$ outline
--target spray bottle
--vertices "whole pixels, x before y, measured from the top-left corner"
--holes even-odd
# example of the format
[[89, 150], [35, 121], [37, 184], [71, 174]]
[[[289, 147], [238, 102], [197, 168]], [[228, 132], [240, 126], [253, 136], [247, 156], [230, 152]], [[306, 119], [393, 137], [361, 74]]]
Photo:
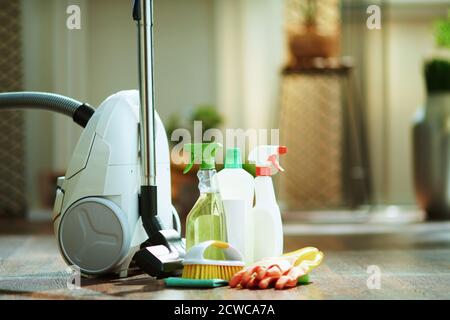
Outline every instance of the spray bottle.
[[[184, 145], [184, 151], [191, 153], [190, 162], [183, 172], [186, 173], [190, 171], [195, 163], [200, 165], [198, 173], [200, 196], [188, 215], [186, 225], [186, 249], [188, 250], [195, 245], [205, 241], [216, 240], [226, 242], [227, 238], [225, 215], [222, 201], [219, 192], [216, 179], [215, 159], [215, 155], [218, 149], [222, 147], [219, 143], [195, 143]], [[224, 259], [223, 251], [212, 246], [204, 254], [205, 259], [213, 259], [220, 260]]]
[[287, 148], [283, 146], [275, 146], [263, 145], [257, 147], [251, 151], [248, 157], [249, 161], [256, 164], [255, 193], [255, 205], [250, 213], [253, 229], [253, 259], [256, 261], [269, 257], [277, 257], [282, 255], [283, 249], [283, 231], [280, 210], [277, 203], [271, 176], [277, 172], [272, 172], [272, 167], [274, 167], [279, 171], [285, 171], [281, 167], [278, 161], [278, 156], [287, 153]]

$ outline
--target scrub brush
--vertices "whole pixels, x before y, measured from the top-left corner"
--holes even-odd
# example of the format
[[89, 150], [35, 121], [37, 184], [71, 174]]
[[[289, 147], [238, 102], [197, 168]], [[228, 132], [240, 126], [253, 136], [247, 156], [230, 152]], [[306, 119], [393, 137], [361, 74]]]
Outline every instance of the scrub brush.
[[[164, 279], [165, 284], [169, 287], [187, 287], [212, 288], [227, 285], [232, 276], [244, 268], [244, 264], [242, 256], [239, 251], [227, 243], [219, 241], [206, 241], [192, 247], [187, 253], [183, 262], [184, 267], [182, 277], [172, 277]], [[223, 251], [224, 255], [227, 260], [210, 260], [204, 258], [204, 254], [207, 249], [213, 247]]]
[[[232, 276], [244, 268], [244, 264], [242, 256], [239, 251], [226, 242], [216, 241], [212, 240], [210, 241], [206, 241], [192, 247], [186, 255], [183, 263], [184, 267], [182, 275], [182, 278], [195, 279], [220, 279], [228, 281], [232, 278]], [[205, 251], [210, 247], [214, 247], [223, 251], [226, 260], [213, 260], [205, 259], [204, 256]]]

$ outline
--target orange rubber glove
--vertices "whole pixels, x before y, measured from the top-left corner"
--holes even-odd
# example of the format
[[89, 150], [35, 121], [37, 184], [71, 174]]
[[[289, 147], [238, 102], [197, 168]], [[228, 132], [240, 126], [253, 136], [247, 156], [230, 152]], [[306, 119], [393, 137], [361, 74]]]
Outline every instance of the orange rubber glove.
[[294, 267], [292, 263], [287, 260], [280, 260], [273, 263], [267, 263], [267, 261], [262, 261], [239, 272], [233, 276], [229, 283], [230, 287], [234, 288], [240, 285], [242, 288], [253, 289], [258, 289], [256, 288], [264, 289], [268, 288], [273, 285], [274, 285], [276, 289], [281, 289], [295, 287], [299, 278], [307, 273], [302, 266]]
[[320, 264], [324, 254], [317, 249], [312, 247], [307, 247], [277, 258], [268, 258], [258, 262], [235, 274], [229, 282], [230, 288], [240, 287], [250, 289], [265, 289], [273, 286], [277, 289], [283, 289], [295, 287], [297, 285], [298, 279], [308, 273]]

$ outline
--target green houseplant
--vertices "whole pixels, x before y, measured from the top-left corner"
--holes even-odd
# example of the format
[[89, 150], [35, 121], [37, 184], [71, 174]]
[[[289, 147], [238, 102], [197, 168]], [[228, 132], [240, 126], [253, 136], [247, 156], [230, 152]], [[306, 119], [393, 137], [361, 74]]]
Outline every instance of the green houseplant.
[[218, 128], [223, 124], [223, 118], [221, 114], [217, 110], [214, 106], [210, 105], [201, 105], [194, 109], [190, 117], [190, 122], [191, 126], [195, 121], [202, 121], [202, 126], [203, 134], [207, 129]]
[[442, 58], [432, 58], [425, 63], [424, 68], [424, 72], [427, 94], [442, 93], [450, 91], [450, 60]]
[[450, 132], [449, 127], [450, 117], [450, 15], [445, 19], [437, 20], [434, 25], [434, 33], [437, 49], [431, 58], [427, 59], [424, 64], [424, 74], [427, 96], [425, 107], [419, 109], [415, 117], [413, 127], [413, 140], [414, 182], [418, 205], [427, 213], [428, 220], [450, 220], [450, 196], [448, 190], [450, 190]]
[[[202, 135], [206, 130], [214, 128], [219, 128], [223, 123], [223, 118], [222, 116], [213, 105], [199, 105], [192, 110], [184, 121], [182, 119], [179, 113], [173, 114], [170, 116], [166, 122], [166, 131], [169, 141], [174, 131], [179, 128], [184, 128], [190, 131], [192, 138], [194, 135], [194, 122], [199, 120], [202, 124]], [[170, 141], [172, 146], [180, 141]]]
[[430, 94], [450, 91], [450, 17], [450, 10], [447, 19], [440, 19], [434, 22], [434, 34], [437, 47], [439, 48], [433, 56], [424, 63], [424, 72], [427, 92]]
[[447, 19], [440, 19], [436, 21], [435, 21], [434, 25], [435, 33], [435, 37], [437, 46], [446, 48], [450, 48], [450, 10]]

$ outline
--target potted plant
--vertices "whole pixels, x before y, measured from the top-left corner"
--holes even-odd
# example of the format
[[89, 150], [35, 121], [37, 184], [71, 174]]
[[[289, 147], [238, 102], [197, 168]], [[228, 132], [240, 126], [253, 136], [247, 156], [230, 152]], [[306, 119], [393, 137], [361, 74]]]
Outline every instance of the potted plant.
[[435, 23], [435, 35], [436, 43], [439, 49], [424, 63], [424, 72], [427, 94], [426, 106], [419, 109], [415, 116], [413, 130], [413, 141], [414, 181], [417, 201], [419, 205], [427, 214], [429, 220], [450, 220], [450, 49], [450, 14], [448, 19], [440, 20]]
[[292, 58], [293, 58], [293, 67], [308, 67], [312, 65], [313, 59], [318, 57], [325, 58], [336, 57], [339, 53], [339, 38], [338, 34], [322, 34], [319, 29], [317, 21], [318, 11], [318, 0], [301, 0], [299, 3], [300, 19], [299, 24], [289, 32], [289, 46]]

